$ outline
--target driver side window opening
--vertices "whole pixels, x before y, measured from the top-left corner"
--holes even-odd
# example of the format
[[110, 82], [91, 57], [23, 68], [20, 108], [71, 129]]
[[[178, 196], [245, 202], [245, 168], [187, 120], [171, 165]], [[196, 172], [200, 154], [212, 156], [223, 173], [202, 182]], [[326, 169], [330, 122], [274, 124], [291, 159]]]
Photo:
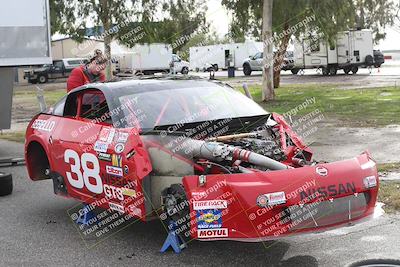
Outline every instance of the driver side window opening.
[[99, 90], [93, 89], [95, 90], [85, 90], [74, 93], [68, 96], [65, 106], [64, 111], [64, 117], [78, 117], [84, 119], [89, 120], [95, 123], [101, 123], [112, 124], [112, 121], [109, 109], [104, 94]]

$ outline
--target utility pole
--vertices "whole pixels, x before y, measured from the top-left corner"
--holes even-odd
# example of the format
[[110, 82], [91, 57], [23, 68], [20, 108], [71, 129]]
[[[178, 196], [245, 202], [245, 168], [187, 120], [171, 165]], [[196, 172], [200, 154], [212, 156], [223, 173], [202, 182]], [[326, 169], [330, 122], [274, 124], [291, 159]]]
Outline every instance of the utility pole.
[[273, 37], [272, 30], [272, 20], [273, 0], [264, 0], [263, 7], [263, 25], [262, 34], [264, 46], [263, 55], [263, 70], [262, 93], [262, 101], [266, 101], [273, 100], [275, 97], [273, 82], [273, 66], [274, 68], [273, 59], [273, 48], [272, 35]]

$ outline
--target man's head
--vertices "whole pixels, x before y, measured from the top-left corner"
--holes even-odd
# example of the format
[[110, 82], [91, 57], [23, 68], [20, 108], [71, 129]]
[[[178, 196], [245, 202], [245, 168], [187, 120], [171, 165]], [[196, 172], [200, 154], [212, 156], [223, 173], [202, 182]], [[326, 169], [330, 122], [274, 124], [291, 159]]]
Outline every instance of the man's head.
[[90, 60], [88, 64], [88, 69], [92, 74], [97, 75], [103, 71], [106, 67], [108, 62], [108, 58], [104, 55], [103, 54], [101, 50], [97, 49], [96, 49], [94, 53], [94, 55]]

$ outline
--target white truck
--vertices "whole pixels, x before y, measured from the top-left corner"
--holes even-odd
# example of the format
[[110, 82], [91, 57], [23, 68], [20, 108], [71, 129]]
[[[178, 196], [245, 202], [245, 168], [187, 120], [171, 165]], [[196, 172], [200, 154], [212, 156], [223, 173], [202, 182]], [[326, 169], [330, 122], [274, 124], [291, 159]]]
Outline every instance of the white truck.
[[359, 67], [369, 67], [374, 64], [373, 51], [373, 39], [371, 30], [364, 29], [362, 30], [354, 30], [337, 33], [336, 43], [329, 44], [329, 43], [314, 36], [306, 38], [302, 38], [299, 40], [295, 40], [294, 47], [294, 66], [292, 70], [292, 74], [297, 74], [300, 69], [310, 69], [317, 68], [321, 69], [323, 75], [336, 75], [337, 71], [342, 69], [347, 75], [351, 72], [355, 75], [358, 71]]
[[242, 43], [237, 43], [221, 44], [205, 46], [190, 47], [189, 51], [190, 55], [190, 69], [198, 71], [203, 69], [203, 71], [207, 70], [208, 66], [212, 66], [216, 72], [220, 69], [226, 69], [229, 67], [241, 68], [244, 60], [250, 56], [262, 51], [263, 47], [263, 42], [256, 42], [247, 40], [246, 42]]
[[178, 56], [172, 53], [172, 47], [167, 44], [158, 44], [154, 43], [152, 44], [135, 45], [130, 52], [114, 55], [112, 57], [118, 61], [118, 71], [122, 73], [143, 74], [153, 74], [159, 72], [163, 72], [167, 73], [170, 72], [187, 74], [189, 70], [189, 63], [183, 60]]

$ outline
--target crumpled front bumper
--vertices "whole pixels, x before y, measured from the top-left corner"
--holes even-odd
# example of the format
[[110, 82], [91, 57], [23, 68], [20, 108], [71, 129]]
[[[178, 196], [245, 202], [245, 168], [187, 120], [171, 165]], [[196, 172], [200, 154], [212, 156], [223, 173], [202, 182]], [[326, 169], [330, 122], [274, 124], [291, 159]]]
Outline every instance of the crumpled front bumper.
[[378, 192], [379, 183], [376, 165], [368, 153], [364, 153], [353, 159], [293, 169], [278, 171], [237, 174], [210, 175], [205, 177], [193, 176], [184, 177], [183, 181], [190, 205], [191, 231], [191, 236], [200, 240], [217, 240], [226, 239], [250, 242], [262, 241], [307, 232], [319, 232], [350, 223], [354, 223], [373, 215]]

